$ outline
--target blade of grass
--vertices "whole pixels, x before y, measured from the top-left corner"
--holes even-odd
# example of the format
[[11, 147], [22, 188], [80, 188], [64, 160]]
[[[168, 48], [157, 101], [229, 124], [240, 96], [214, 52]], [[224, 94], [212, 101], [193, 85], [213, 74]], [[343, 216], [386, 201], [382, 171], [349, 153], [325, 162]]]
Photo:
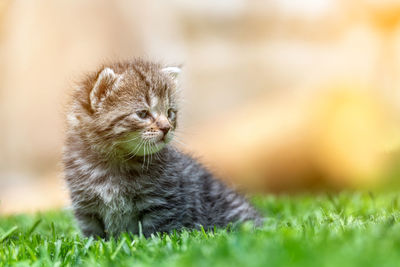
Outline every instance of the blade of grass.
[[142, 226], [141, 221], [138, 221], [139, 235], [140, 238], [144, 237], [143, 236]]
[[114, 252], [111, 256], [111, 258], [110, 256], [111, 260], [114, 260], [116, 256], [121, 249], [122, 247], [125, 243], [125, 238], [123, 238], [120, 243], [117, 247]]
[[28, 231], [27, 234], [27, 236], [30, 236], [40, 223], [41, 223], [42, 219], [38, 219], [32, 226]]
[[56, 238], [56, 234], [54, 222], [51, 222], [51, 230], [53, 238], [54, 241]]
[[201, 231], [205, 239], [208, 239], [208, 236], [206, 232], [205, 231], [204, 227], [202, 225], [201, 227]]
[[12, 234], [18, 229], [18, 226], [14, 226], [0, 237], [0, 242], [2, 242]]

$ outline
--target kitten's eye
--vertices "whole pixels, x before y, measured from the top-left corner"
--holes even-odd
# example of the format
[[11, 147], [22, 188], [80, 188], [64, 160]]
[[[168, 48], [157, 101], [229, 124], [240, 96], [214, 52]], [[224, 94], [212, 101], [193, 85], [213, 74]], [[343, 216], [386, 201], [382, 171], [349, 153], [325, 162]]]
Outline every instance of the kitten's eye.
[[172, 121], [174, 121], [176, 117], [176, 111], [172, 109], [169, 109], [168, 112], [168, 119]]
[[137, 111], [136, 113], [139, 118], [144, 119], [148, 118], [150, 115], [148, 111], [146, 110], [139, 110], [141, 111]]

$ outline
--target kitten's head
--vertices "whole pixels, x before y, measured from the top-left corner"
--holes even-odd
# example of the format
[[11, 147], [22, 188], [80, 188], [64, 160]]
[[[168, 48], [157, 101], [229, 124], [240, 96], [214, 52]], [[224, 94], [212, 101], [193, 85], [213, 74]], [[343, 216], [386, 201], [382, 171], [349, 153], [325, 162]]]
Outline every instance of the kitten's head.
[[121, 152], [132, 157], [136, 155], [141, 156], [151, 154], [159, 151], [172, 139], [176, 125], [178, 109], [176, 95], [177, 77], [180, 72], [180, 67], [167, 67], [149, 62], [139, 60], [128, 63], [120, 63], [104, 67], [99, 70], [90, 84], [90, 88], [87, 92], [86, 108], [90, 117], [87, 121], [86, 131], [90, 131], [90, 136], [105, 149]]

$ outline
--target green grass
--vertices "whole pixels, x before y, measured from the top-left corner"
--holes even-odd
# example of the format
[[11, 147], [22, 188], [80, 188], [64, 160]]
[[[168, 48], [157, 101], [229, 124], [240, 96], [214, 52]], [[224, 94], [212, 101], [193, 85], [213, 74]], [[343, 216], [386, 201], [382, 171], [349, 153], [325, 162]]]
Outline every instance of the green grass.
[[72, 266], [76, 265], [89, 266], [129, 266], [133, 265], [146, 266], [293, 266], [400, 266], [400, 195], [395, 193], [380, 193], [375, 195], [368, 193], [340, 193], [315, 195], [254, 197], [253, 202], [268, 218], [263, 228], [254, 230], [250, 224], [246, 224], [236, 229], [218, 229], [214, 232], [196, 231], [186, 231], [164, 235], [156, 235], [147, 239], [143, 237], [126, 234], [116, 240], [107, 241], [90, 239], [81, 237], [72, 216], [69, 211], [55, 211], [31, 215], [19, 215], [0, 218], [0, 266]]

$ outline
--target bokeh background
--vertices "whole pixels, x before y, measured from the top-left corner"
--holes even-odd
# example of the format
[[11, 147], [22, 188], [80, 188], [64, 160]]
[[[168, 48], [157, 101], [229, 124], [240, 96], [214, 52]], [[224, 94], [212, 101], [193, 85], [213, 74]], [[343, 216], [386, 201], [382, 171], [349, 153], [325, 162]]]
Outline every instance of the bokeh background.
[[396, 186], [400, 141], [400, 2], [385, 0], [260, 0], [146, 1], [66, 0], [46, 1], [0, 0], [0, 213], [35, 211], [68, 205], [68, 198], [63, 185], [60, 158], [63, 141], [63, 127], [64, 107], [69, 91], [84, 73], [93, 70], [104, 61], [131, 58], [138, 56], [167, 63], [185, 65], [181, 81], [183, 98], [181, 123], [177, 145], [195, 155], [228, 183], [245, 192], [290, 193], [308, 191], [390, 187]]

